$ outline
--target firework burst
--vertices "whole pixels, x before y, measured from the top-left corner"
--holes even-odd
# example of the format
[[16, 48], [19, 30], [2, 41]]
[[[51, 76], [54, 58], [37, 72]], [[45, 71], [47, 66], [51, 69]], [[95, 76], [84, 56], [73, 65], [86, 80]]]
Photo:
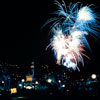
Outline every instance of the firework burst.
[[89, 48], [90, 48], [88, 42], [86, 38], [89, 34], [94, 37], [97, 36], [99, 36], [98, 32], [95, 30], [98, 30], [98, 21], [96, 19], [98, 18], [95, 13], [90, 9], [91, 5], [87, 6], [79, 7], [79, 4], [81, 3], [76, 3], [74, 4], [70, 3], [70, 4], [67, 8], [64, 1], [63, 0], [63, 4], [61, 4], [57, 1], [55, 1], [56, 6], [57, 4], [58, 10], [52, 13], [53, 14], [57, 15], [58, 17], [53, 18], [49, 19], [43, 27], [51, 22], [55, 22], [51, 25], [50, 30], [50, 32], [48, 32], [53, 34], [53, 36], [50, 40], [50, 44], [48, 45], [46, 49], [49, 47], [51, 47], [54, 52], [54, 53], [56, 57], [56, 63], [60, 65], [66, 66], [67, 68], [71, 68], [75, 70], [78, 69], [79, 71], [78, 64], [81, 62], [84, 67], [84, 61], [82, 56], [87, 56], [85, 57], [90, 58], [83, 53], [84, 52], [86, 47]]

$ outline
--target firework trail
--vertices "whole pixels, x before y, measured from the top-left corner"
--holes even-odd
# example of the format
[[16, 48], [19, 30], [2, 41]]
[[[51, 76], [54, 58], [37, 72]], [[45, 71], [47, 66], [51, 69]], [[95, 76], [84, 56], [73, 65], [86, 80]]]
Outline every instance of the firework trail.
[[50, 46], [54, 52], [54, 53], [56, 57], [56, 63], [60, 65], [66, 66], [67, 68], [71, 68], [75, 70], [77, 69], [79, 70], [78, 66], [79, 62], [80, 64], [81, 62], [84, 67], [84, 61], [82, 56], [86, 56], [88, 59], [89, 57], [84, 54], [85, 50], [86, 47], [90, 49], [90, 47], [86, 38], [89, 35], [94, 36], [92, 37], [99, 36], [99, 35], [97, 31], [99, 27], [97, 23], [99, 22], [97, 20], [98, 18], [95, 13], [90, 9], [91, 5], [87, 6], [79, 6], [80, 4], [79, 2], [74, 4], [70, 3], [70, 4], [67, 8], [64, 1], [63, 0], [63, 4], [61, 4], [57, 1], [55, 1], [55, 4], [58, 8], [59, 9], [51, 14], [54, 14], [58, 16], [59, 17], [55, 17], [48, 20], [47, 21], [44, 25], [43, 27], [51, 22], [53, 22], [53, 23], [50, 28], [50, 32], [48, 33], [52, 34], [52, 38], [50, 39], [50, 43], [47, 47], [46, 49], [48, 49]]

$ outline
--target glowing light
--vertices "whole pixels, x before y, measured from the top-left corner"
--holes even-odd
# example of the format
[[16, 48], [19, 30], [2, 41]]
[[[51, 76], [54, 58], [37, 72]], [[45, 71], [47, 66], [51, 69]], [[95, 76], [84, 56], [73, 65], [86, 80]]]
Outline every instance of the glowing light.
[[61, 83], [61, 80], [58, 80], [59, 83]]
[[31, 87], [34, 88], [34, 86]]
[[22, 85], [23, 84], [19, 84], [20, 88]]
[[50, 83], [53, 81], [50, 79], [48, 79], [47, 82]]
[[31, 65], [30, 68], [34, 68], [34, 65]]
[[63, 84], [62, 87], [65, 87], [65, 84]]
[[26, 80], [22, 79], [22, 83], [23, 82]]
[[25, 84], [24, 87], [25, 88], [26, 88]]
[[32, 89], [32, 87], [30, 86], [26, 86], [26, 89]]
[[1, 82], [4, 83], [4, 81]]
[[12, 88], [10, 89], [11, 93], [12, 94], [18, 93], [17, 92], [17, 88]]
[[38, 81], [36, 81], [35, 84], [38, 84]]
[[96, 79], [96, 74], [92, 74], [91, 78], [94, 79]]
[[33, 79], [31, 75], [30, 76], [26, 76], [26, 81], [32, 81]]

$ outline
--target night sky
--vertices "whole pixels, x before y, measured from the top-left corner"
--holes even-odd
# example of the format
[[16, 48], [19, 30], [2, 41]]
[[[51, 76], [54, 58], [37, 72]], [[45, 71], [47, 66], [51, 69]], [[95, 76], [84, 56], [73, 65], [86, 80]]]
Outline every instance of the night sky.
[[7, 3], [2, 3], [3, 5], [1, 17], [2, 16], [1, 22], [2, 21], [1, 25], [0, 40], [0, 57], [1, 61], [6, 61], [10, 63], [18, 63], [18, 64], [22, 63], [22, 64], [26, 62], [27, 63], [28, 63], [36, 58], [37, 55], [36, 55], [39, 49], [40, 38], [39, 36], [40, 32], [39, 21], [40, 23], [39, 14], [39, 10], [38, 12], [35, 8], [34, 10], [34, 4], [32, 5], [29, 4], [31, 3], [21, 2], [14, 2], [13, 4], [10, 2], [5, 2]]
[[[31, 63], [32, 60], [36, 61], [36, 63], [52, 63], [53, 61], [52, 62], [53, 57], [50, 51], [45, 51], [45, 48], [46, 46], [49, 42], [48, 38], [48, 34], [44, 31], [40, 32], [40, 27], [44, 24], [48, 17], [50, 12], [54, 11], [55, 8], [54, 7], [53, 0], [42, 0], [32, 3], [22, 2], [18, 3], [18, 2], [11, 4], [9, 1], [9, 5], [7, 2], [1, 4], [5, 6], [2, 7], [2, 12], [1, 17], [2, 15], [1, 21], [0, 40], [0, 61], [6, 61], [10, 63], [20, 64]], [[89, 54], [91, 58], [91, 60], [86, 63], [88, 68], [88, 70], [95, 71], [97, 71], [98, 73], [99, 67], [99, 63], [100, 49], [100, 45], [99, 43], [100, 41], [97, 43], [95, 39], [90, 40], [89, 38], [91, 49], [92, 47], [92, 54]], [[70, 0], [65, 0], [66, 4], [69, 4], [70, 2], [71, 1], [73, 2], [82, 1], [83, 4], [90, 4], [92, 3], [98, 6], [100, 5], [100, 1], [98, 0], [88, 0], [90, 1], [84, 0], [73, 0], [75, 1]], [[99, 8], [98, 11], [99, 13]], [[100, 40], [99, 38], [98, 40]], [[48, 28], [47, 29], [48, 31]]]

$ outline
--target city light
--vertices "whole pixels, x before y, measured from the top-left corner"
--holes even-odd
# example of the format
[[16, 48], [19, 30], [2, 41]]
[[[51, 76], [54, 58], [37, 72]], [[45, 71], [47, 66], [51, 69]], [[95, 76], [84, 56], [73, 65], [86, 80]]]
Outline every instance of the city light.
[[22, 79], [22, 83], [23, 82], [26, 80]]
[[30, 83], [33, 79], [31, 75], [30, 76], [26, 76], [26, 81], [30, 81]]
[[53, 81], [50, 79], [48, 79], [47, 82], [50, 83]]
[[59, 83], [61, 83], [61, 80], [58, 80]]
[[30, 86], [26, 86], [26, 89], [32, 89], [32, 87]]
[[65, 87], [65, 84], [63, 84], [62, 87]]
[[4, 83], [4, 81], [1, 82]]
[[23, 84], [19, 84], [20, 88], [22, 85]]
[[26, 88], [25, 84], [24, 87], [25, 88]]
[[92, 79], [96, 79], [96, 74], [92, 74], [91, 77]]
[[38, 84], [38, 81], [36, 81], [35, 84]]
[[17, 88], [12, 88], [10, 89], [11, 93], [12, 94], [18, 93], [17, 92]]

